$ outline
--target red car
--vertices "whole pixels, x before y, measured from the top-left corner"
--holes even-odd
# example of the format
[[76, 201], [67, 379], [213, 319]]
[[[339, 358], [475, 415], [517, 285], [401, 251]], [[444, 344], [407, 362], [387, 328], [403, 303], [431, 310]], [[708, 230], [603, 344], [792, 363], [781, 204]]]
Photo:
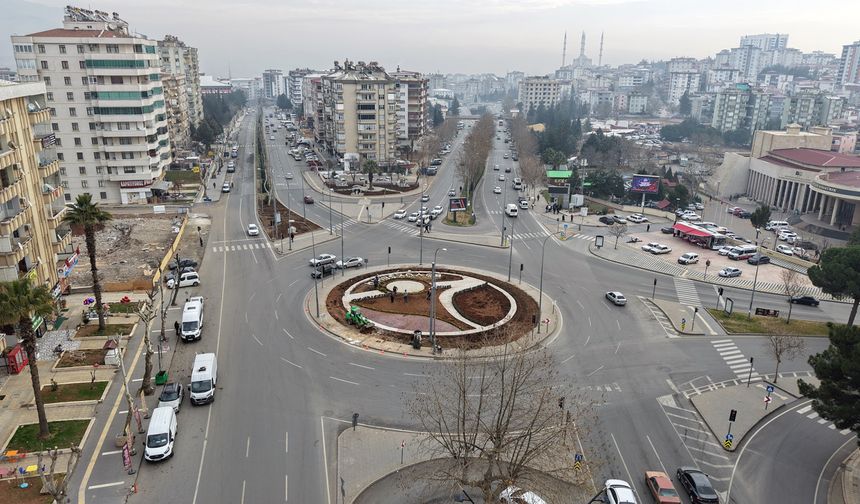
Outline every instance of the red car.
[[660, 504], [681, 504], [681, 499], [672, 482], [668, 475], [660, 471], [645, 471], [645, 483], [655, 503]]

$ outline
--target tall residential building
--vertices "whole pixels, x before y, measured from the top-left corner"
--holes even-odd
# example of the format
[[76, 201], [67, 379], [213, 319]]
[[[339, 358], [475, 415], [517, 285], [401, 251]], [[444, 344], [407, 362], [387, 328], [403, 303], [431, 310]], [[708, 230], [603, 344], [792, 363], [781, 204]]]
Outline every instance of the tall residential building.
[[670, 104], [678, 104], [685, 92], [690, 95], [699, 91], [701, 79], [701, 74], [697, 71], [682, 71], [680, 72], [672, 72], [669, 76], [669, 91], [668, 96]]
[[60, 167], [53, 144], [54, 136], [51, 130], [51, 112], [46, 100], [46, 86], [42, 81], [17, 84], [0, 80], [0, 283], [28, 276], [34, 285], [44, 285], [50, 288], [57, 298], [63, 289], [57, 263], [71, 255], [71, 228], [61, 220], [66, 210], [59, 174]]
[[259, 99], [262, 93], [262, 77], [253, 77], [251, 78], [233, 78], [229, 80], [233, 88], [242, 90], [245, 94], [247, 100], [251, 101]]
[[270, 69], [264, 71], [262, 75], [263, 91], [263, 99], [275, 99], [282, 94], [284, 94], [284, 82], [282, 70]]
[[161, 59], [162, 80], [165, 103], [167, 108], [168, 126], [171, 139], [175, 146], [186, 149], [190, 147], [191, 137], [191, 127], [197, 125], [192, 119], [189, 107], [194, 100], [190, 98], [191, 91], [189, 81], [196, 77], [198, 83], [197, 90], [199, 94], [199, 76], [195, 69], [194, 75], [189, 75], [190, 69], [186, 68], [188, 47], [175, 36], [167, 35], [164, 40], [158, 42], [159, 51]]
[[730, 67], [740, 70], [741, 78], [746, 81], [751, 82], [756, 82], [759, 74], [769, 63], [762, 49], [753, 45], [749, 45], [731, 49], [728, 63]]
[[765, 33], [765, 34], [747, 35], [740, 37], [739, 47], [750, 46], [756, 47], [762, 50], [766, 50], [785, 49], [787, 46], [788, 38], [788, 34], [774, 34]]
[[425, 134], [428, 121], [427, 105], [429, 81], [418, 72], [402, 71], [398, 69], [390, 75], [395, 81], [395, 88], [397, 92], [397, 135], [398, 143], [401, 147], [412, 146], [415, 141]]
[[698, 73], [700, 71], [699, 62], [695, 58], [683, 57], [676, 58], [672, 58], [667, 64], [667, 71], [669, 74], [679, 72], [694, 72]]
[[382, 164], [391, 163], [396, 159], [398, 98], [394, 79], [377, 63], [352, 62], [347, 60], [341, 65], [336, 64], [333, 72], [321, 77], [323, 101], [322, 139], [327, 150], [342, 158], [377, 161]]
[[297, 68], [288, 72], [286, 93], [288, 96], [295, 110], [301, 110], [303, 106], [302, 103], [302, 90], [303, 78], [307, 75], [321, 73], [321, 72], [307, 68], [301, 69]]
[[758, 89], [751, 88], [748, 84], [737, 84], [731, 88], [727, 88], [716, 94], [714, 102], [711, 126], [720, 131], [728, 131], [745, 129], [751, 132], [765, 127], [768, 121], [770, 95]]
[[185, 60], [186, 88], [188, 104], [189, 118], [192, 125], [196, 127], [200, 125], [204, 118], [203, 104], [202, 99], [202, 90], [200, 84], [199, 57], [197, 48], [193, 47], [186, 47], [183, 53]]
[[[525, 73], [520, 71], [511, 71], [507, 73], [505, 79], [505, 84], [508, 91], [518, 90], [519, 82], [525, 77]], [[433, 85], [432, 81], [430, 86], [431, 90], [437, 87]], [[443, 88], [444, 86], [438, 86]]]
[[860, 84], [860, 41], [857, 41], [852, 44], [844, 45], [841, 57], [839, 61], [839, 69], [837, 75], [837, 84], [841, 86], [847, 84]]
[[846, 103], [846, 98], [826, 94], [816, 89], [805, 89], [787, 97], [783, 108], [783, 124], [797, 124], [806, 129], [817, 126], [826, 126], [832, 123], [841, 116]]
[[0, 67], [0, 80], [11, 81], [13, 82], [17, 80], [17, 76], [15, 71], [7, 67]]
[[710, 124], [712, 120], [714, 110], [715, 94], [711, 93], [706, 93], [704, 94], [698, 94], [690, 96], [691, 106], [691, 111], [690, 116], [698, 122], [702, 124]]
[[527, 113], [533, 108], [537, 108], [542, 104], [546, 109], [557, 105], [560, 99], [561, 85], [561, 81], [539, 76], [533, 76], [522, 79], [519, 84], [517, 101], [523, 105], [523, 113]]
[[46, 98], [52, 113], [52, 128], [56, 136], [57, 153], [67, 201], [72, 201], [78, 194], [91, 193], [95, 201], [105, 203], [143, 203], [151, 196], [151, 187], [171, 162], [171, 151], [157, 42], [129, 31], [127, 23], [115, 14], [70, 7], [65, 8], [63, 27], [12, 38], [20, 78], [25, 81], [41, 81], [47, 86]]

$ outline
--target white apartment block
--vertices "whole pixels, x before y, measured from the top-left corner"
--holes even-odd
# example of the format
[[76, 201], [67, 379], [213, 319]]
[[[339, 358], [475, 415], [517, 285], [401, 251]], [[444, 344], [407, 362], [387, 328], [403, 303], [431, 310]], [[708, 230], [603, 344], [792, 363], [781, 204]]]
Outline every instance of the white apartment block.
[[732, 87], [736, 83], [741, 82], [739, 69], [730, 68], [712, 68], [707, 71], [707, 75], [706, 92], [718, 92], [727, 87]]
[[391, 76], [395, 81], [395, 87], [397, 91], [397, 134], [398, 144], [402, 147], [411, 146], [422, 136], [426, 133], [428, 119], [427, 102], [429, 81], [418, 72], [402, 71], [398, 68]]
[[747, 35], [740, 37], [739, 47], [750, 46], [756, 47], [762, 50], [769, 50], [784, 49], [787, 47], [788, 39], [788, 34], [774, 34], [765, 33], [765, 34]]
[[262, 75], [263, 97], [265, 99], [276, 99], [279, 95], [284, 94], [284, 82], [282, 70], [272, 69], [263, 71]]
[[91, 193], [95, 201], [103, 203], [145, 203], [152, 194], [153, 183], [159, 180], [171, 161], [171, 150], [157, 42], [129, 31], [127, 23], [114, 14], [66, 6], [63, 27], [21, 36], [11, 36], [20, 79], [24, 81], [42, 81], [46, 86], [47, 105], [51, 108], [51, 127], [56, 136], [56, 147], [65, 199], [71, 202], [78, 194]]
[[527, 113], [533, 108], [538, 108], [541, 104], [546, 108], [550, 108], [556, 106], [560, 100], [561, 88], [561, 81], [544, 77], [535, 76], [522, 79], [519, 84], [518, 93], [518, 103], [522, 103], [523, 107], [523, 113]]
[[256, 100], [260, 98], [262, 93], [262, 77], [252, 77], [250, 78], [235, 78], [229, 79], [233, 89], [239, 89], [243, 91], [248, 101]]
[[797, 124], [806, 129], [817, 126], [827, 126], [841, 117], [846, 103], [846, 98], [828, 95], [816, 89], [806, 89], [790, 95], [786, 98], [783, 111], [783, 124]]
[[740, 70], [742, 79], [751, 82], [756, 82], [759, 73], [768, 65], [767, 56], [762, 49], [751, 45], [730, 49], [730, 53], [728, 66]]
[[668, 95], [669, 103], [677, 105], [685, 92], [689, 95], [698, 92], [700, 86], [701, 74], [697, 71], [693, 72], [687, 71], [682, 72], [674, 72], [670, 73], [669, 86], [669, 93]]
[[162, 80], [171, 138], [175, 146], [186, 148], [190, 147], [190, 133], [192, 127], [198, 127], [203, 118], [202, 103], [202, 96], [200, 91], [199, 68], [196, 49], [187, 46], [175, 36], [167, 35], [164, 40], [158, 42], [159, 51], [161, 60]]
[[681, 72], [686, 73], [696, 72], [697, 74], [700, 70], [698, 60], [694, 58], [684, 57], [680, 57], [678, 58], [672, 58], [667, 64], [667, 70], [668, 74]]
[[319, 138], [324, 148], [340, 157], [357, 157], [360, 161], [373, 160], [384, 165], [397, 159], [398, 95], [395, 80], [377, 63], [352, 62], [347, 60], [341, 65], [336, 64], [333, 72], [321, 77], [322, 97], [322, 126]]
[[627, 95], [627, 112], [633, 114], [643, 114], [647, 112], [648, 102], [648, 96], [644, 94], [632, 92]]
[[302, 100], [303, 102], [302, 90], [303, 78], [307, 75], [321, 73], [321, 72], [307, 68], [303, 69], [298, 68], [289, 71], [286, 80], [286, 93], [292, 104], [294, 109], [299, 110], [302, 108]]
[[839, 64], [839, 69], [837, 75], [837, 83], [840, 87], [846, 84], [860, 84], [860, 39], [852, 44], [844, 45]]

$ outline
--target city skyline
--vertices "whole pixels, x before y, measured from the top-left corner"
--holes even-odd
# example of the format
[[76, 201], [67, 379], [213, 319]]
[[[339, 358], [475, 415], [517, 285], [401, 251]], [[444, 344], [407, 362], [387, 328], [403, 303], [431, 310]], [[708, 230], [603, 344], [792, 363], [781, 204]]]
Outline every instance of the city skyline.
[[[580, 50], [580, 32], [586, 31], [586, 55], [597, 61], [601, 32], [605, 33], [603, 63], [614, 65], [687, 56], [704, 59], [725, 48], [736, 47], [742, 35], [767, 32], [789, 34], [789, 46], [807, 52], [818, 50], [839, 55], [842, 46], [860, 38], [860, 33], [852, 32], [851, 20], [860, 15], [860, 6], [847, 8], [834, 0], [818, 2], [820, 12], [841, 12], [828, 20], [831, 28], [819, 34], [809, 21], [808, 11], [797, 2], [760, 1], [753, 9], [744, 6], [742, 19], [736, 14], [743, 3], [736, 1], [691, 6], [666, 0], [544, 0], [453, 3], [449, 1], [403, 5], [385, 0], [370, 0], [359, 7], [326, 0], [309, 5], [290, 2], [272, 7], [255, 0], [250, 0], [239, 10], [220, 0], [209, 2], [187, 1], [179, 5], [162, 0], [155, 0], [143, 6], [116, 0], [106, 0], [85, 7], [116, 13], [134, 30], [156, 40], [172, 33], [200, 49], [201, 72], [218, 76], [256, 76], [267, 68], [329, 68], [334, 60], [375, 61], [392, 70], [397, 66], [426, 73], [503, 73], [515, 69], [531, 74], [546, 74], [561, 66], [563, 33], [568, 33], [568, 63]], [[13, 0], [0, 24], [0, 36], [21, 35], [60, 26], [66, 0]], [[0, 53], [0, 66], [16, 67], [10, 45]], [[161, 16], [163, 9], [172, 9], [176, 15]], [[228, 26], [216, 28], [225, 19], [231, 20]]]

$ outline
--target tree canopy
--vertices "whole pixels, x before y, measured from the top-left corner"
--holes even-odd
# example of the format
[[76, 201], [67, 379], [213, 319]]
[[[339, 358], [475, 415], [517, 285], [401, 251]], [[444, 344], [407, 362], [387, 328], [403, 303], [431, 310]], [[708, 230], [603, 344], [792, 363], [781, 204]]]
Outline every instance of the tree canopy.
[[702, 125], [692, 119], [686, 119], [679, 124], [675, 125], [669, 125], [662, 127], [660, 133], [662, 138], [667, 141], [678, 142], [687, 139], [694, 143], [701, 144], [709, 143], [716, 144], [721, 143], [722, 138], [719, 131], [709, 126]]
[[280, 94], [277, 98], [276, 103], [277, 107], [283, 110], [291, 110], [293, 106], [290, 100], [286, 94]]
[[460, 105], [460, 104], [457, 98], [455, 97], [450, 104], [448, 108], [448, 115], [451, 116], [459, 116], [460, 110], [459, 111]]
[[679, 101], [679, 111], [682, 115], [687, 116], [691, 115], [692, 106], [691, 101], [689, 97], [688, 91], [685, 91], [681, 97]]
[[770, 221], [771, 211], [768, 205], [762, 204], [752, 212], [750, 219], [751, 224], [756, 228], [764, 228], [768, 221]]
[[808, 275], [811, 282], [828, 294], [839, 297], [851, 297], [853, 301], [847, 325], [852, 326], [854, 322], [860, 302], [860, 245], [849, 245], [844, 247], [829, 248], [822, 253], [818, 264], [808, 268]]

